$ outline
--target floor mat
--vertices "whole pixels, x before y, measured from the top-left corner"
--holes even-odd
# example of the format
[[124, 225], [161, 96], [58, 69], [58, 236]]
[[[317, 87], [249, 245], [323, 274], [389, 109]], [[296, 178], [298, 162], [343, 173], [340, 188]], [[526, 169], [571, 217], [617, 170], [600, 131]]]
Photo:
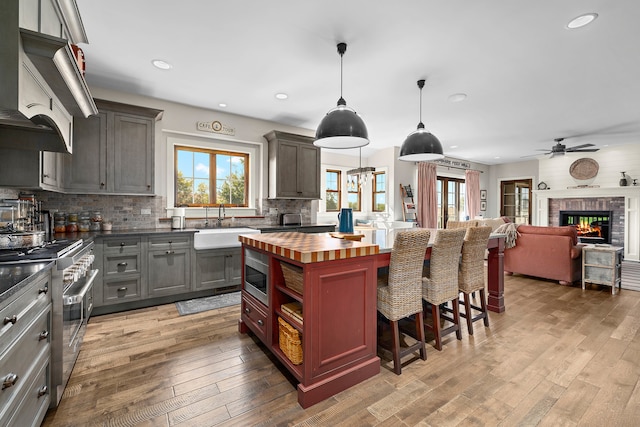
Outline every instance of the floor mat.
[[209, 310], [240, 304], [241, 302], [241, 292], [234, 292], [223, 294], [176, 302], [176, 306], [180, 315], [184, 315], [193, 314]]

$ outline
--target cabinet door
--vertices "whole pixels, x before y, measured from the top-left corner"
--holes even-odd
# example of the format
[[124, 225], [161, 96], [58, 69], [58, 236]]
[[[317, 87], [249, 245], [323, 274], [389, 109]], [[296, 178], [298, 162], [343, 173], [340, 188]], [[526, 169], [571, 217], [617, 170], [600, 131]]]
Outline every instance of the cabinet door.
[[52, 189], [60, 189], [62, 186], [62, 154], [54, 152], [41, 152], [42, 160], [41, 183], [43, 188]]
[[74, 134], [73, 155], [64, 155], [64, 189], [74, 192], [103, 193], [108, 190], [106, 169], [107, 165], [107, 114], [102, 112], [97, 115], [85, 119], [79, 118], [74, 119]]
[[148, 297], [154, 297], [189, 292], [191, 289], [191, 249], [172, 249], [164, 251], [148, 251], [148, 272], [147, 277]]
[[242, 263], [241, 265], [241, 250], [239, 249], [227, 249], [207, 250], [197, 251], [196, 290], [209, 289], [213, 289], [241, 284]]
[[277, 197], [292, 197], [294, 198], [302, 196], [298, 189], [298, 160], [299, 144], [282, 141], [280, 141], [278, 146], [277, 173]]
[[110, 170], [113, 174], [114, 192], [121, 193], [153, 194], [153, 138], [155, 121], [148, 118], [138, 117], [126, 114], [114, 113], [113, 154], [113, 163]]
[[299, 195], [306, 198], [311, 198], [320, 199], [320, 150], [313, 145], [309, 146], [300, 144], [298, 152], [297, 189]]

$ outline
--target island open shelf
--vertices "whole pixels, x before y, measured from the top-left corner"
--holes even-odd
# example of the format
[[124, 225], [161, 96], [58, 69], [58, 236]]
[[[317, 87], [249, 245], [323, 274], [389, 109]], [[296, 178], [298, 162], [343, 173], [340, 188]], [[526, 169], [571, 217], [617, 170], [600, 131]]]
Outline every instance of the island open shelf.
[[[240, 237], [244, 249], [250, 249], [267, 255], [269, 259], [267, 306], [242, 288], [243, 309], [239, 323], [240, 332], [245, 333], [251, 330], [292, 374], [298, 381], [298, 401], [302, 407], [306, 408], [379, 373], [380, 361], [376, 353], [376, 265], [377, 245], [342, 240], [324, 236], [299, 233], [275, 233], [266, 235], [255, 234]], [[302, 364], [293, 364], [279, 347], [279, 316], [301, 334]], [[299, 267], [302, 278], [302, 293], [287, 287], [281, 266], [283, 262]], [[281, 309], [281, 305], [295, 301], [302, 303], [303, 323]]]

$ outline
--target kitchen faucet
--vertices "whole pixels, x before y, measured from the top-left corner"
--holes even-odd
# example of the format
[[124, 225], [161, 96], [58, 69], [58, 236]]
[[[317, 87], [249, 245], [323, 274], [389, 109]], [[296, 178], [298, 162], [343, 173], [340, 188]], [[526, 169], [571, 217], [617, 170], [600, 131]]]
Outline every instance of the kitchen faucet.
[[226, 213], [224, 204], [220, 204], [219, 206], [218, 219], [217, 217], [218, 227], [221, 227], [222, 225], [222, 221], [225, 219]]
[[205, 218], [204, 227], [207, 228], [208, 228], [209, 221], [208, 220], [208, 211], [209, 207], [207, 206], [205, 206]]

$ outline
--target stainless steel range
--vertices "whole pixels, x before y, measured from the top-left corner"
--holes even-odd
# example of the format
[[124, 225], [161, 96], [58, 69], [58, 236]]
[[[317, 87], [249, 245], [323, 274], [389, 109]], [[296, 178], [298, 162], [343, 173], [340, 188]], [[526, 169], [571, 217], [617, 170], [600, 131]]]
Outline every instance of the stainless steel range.
[[41, 262], [47, 260], [53, 261], [57, 264], [53, 270], [51, 283], [52, 311], [51, 341], [52, 345], [51, 366], [51, 407], [56, 407], [59, 403], [78, 355], [93, 305], [93, 295], [92, 284], [99, 271], [93, 269], [94, 254], [93, 254], [94, 242], [85, 242], [81, 239], [66, 239], [48, 242], [33, 248], [10, 249], [0, 250], [0, 264], [7, 264]]

